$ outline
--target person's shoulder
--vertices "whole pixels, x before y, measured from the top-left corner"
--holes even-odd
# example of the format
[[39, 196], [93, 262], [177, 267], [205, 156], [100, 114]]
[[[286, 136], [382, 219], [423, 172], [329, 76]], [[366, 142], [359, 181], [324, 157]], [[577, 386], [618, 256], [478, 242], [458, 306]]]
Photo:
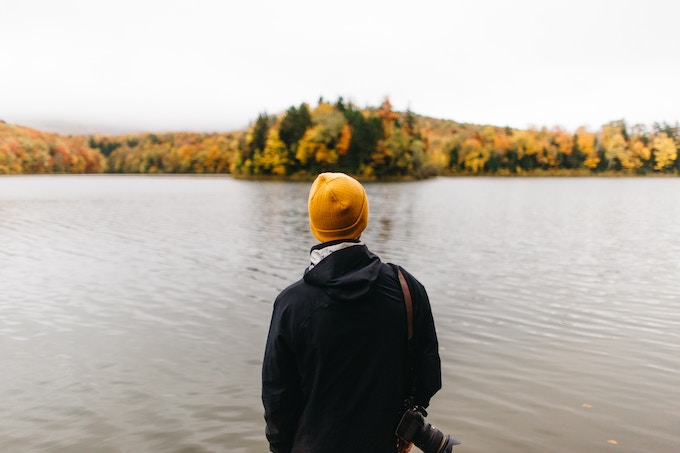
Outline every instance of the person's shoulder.
[[300, 308], [304, 305], [308, 305], [310, 300], [314, 300], [315, 297], [319, 289], [305, 282], [303, 278], [290, 285], [280, 292], [275, 301], [275, 307], [282, 310], [285, 309], [295, 309]]
[[397, 266], [398, 268], [402, 273], [408, 282], [410, 284], [414, 284], [419, 286], [423, 286], [418, 279], [405, 268], [401, 265], [391, 264], [391, 266]]

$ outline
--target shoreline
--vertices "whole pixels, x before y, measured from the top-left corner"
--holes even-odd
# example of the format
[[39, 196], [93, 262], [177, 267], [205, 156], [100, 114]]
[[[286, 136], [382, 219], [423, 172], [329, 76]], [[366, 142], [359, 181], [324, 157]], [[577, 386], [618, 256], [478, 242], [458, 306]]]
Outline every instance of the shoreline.
[[[564, 178], [628, 178], [637, 179], [676, 178], [680, 177], [679, 173], [665, 173], [635, 174], [615, 172], [588, 173], [577, 171], [572, 172], [554, 172], [510, 173], [506, 174], [490, 173], [467, 174], [463, 173], [450, 174], [446, 173], [426, 177], [404, 176], [400, 177], [396, 176], [381, 178], [369, 178], [351, 175], [360, 181], [367, 183], [391, 183], [414, 182], [440, 178], [507, 178], [511, 179], [518, 178], [553, 178], [557, 179]], [[312, 182], [317, 175], [310, 174], [286, 176], [254, 175], [236, 175], [228, 173], [115, 173], [14, 173], [12, 174], [0, 174], [0, 178], [25, 177], [44, 177], [55, 176], [92, 177], [107, 176], [127, 178], [134, 177], [188, 178], [225, 178], [237, 180], [260, 182]]]

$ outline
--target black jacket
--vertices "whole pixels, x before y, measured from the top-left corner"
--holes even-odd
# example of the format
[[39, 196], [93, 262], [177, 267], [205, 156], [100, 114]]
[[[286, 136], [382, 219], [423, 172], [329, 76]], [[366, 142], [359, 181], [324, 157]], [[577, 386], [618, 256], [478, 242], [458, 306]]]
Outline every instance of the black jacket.
[[[305, 272], [304, 278], [285, 289], [275, 301], [263, 364], [262, 377], [262, 396], [267, 424], [266, 433], [272, 452], [344, 452], [388, 453], [396, 451], [394, 432], [407, 393], [412, 393], [417, 403], [425, 407], [441, 385], [441, 374], [437, 340], [430, 305], [425, 289], [413, 276], [403, 270], [412, 294], [414, 307], [415, 367], [414, 393], [408, 390], [408, 374], [406, 318], [403, 295], [394, 269], [369, 251], [365, 245], [359, 244], [332, 253]], [[334, 243], [321, 244], [313, 249], [325, 247]]]

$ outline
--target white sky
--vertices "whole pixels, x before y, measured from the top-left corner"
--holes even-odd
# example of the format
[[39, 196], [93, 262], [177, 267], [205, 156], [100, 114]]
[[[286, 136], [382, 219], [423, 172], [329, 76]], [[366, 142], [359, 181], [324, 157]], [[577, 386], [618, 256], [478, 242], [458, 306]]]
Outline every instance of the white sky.
[[315, 106], [320, 96], [334, 102], [339, 95], [361, 107], [378, 105], [387, 94], [395, 109], [456, 121], [522, 128], [560, 125], [570, 130], [583, 125], [595, 131], [610, 120], [625, 119], [629, 124], [680, 121], [680, 2], [673, 0], [409, 0], [239, 0], [0, 0], [0, 119], [12, 123], [65, 132], [192, 131], [228, 131], [246, 127], [260, 112], [277, 113], [305, 101]]

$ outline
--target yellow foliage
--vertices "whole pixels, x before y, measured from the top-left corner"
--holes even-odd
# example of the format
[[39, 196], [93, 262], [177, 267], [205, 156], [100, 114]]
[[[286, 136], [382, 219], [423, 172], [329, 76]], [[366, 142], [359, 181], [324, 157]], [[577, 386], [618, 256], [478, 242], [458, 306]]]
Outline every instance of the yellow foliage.
[[477, 137], [473, 136], [466, 139], [461, 146], [461, 152], [459, 158], [464, 164], [466, 170], [473, 173], [477, 173], [483, 170], [488, 155], [481, 142]]
[[609, 159], [617, 158], [622, 162], [628, 158], [627, 153], [627, 143], [619, 127], [618, 126], [609, 124], [603, 127], [601, 137], [602, 144]]
[[435, 150], [435, 151], [431, 152], [429, 158], [429, 162], [437, 168], [441, 169], [446, 168], [450, 165], [450, 156], [446, 153], [439, 149]]
[[554, 139], [560, 153], [566, 155], [571, 155], [574, 143], [573, 135], [558, 128], [553, 132], [556, 139]]
[[299, 142], [295, 158], [302, 164], [305, 165], [316, 152], [316, 146], [319, 144], [317, 136], [320, 136], [319, 129], [323, 127], [319, 125], [307, 129], [305, 133]]
[[322, 126], [324, 133], [324, 140], [328, 145], [330, 140], [338, 138], [342, 132], [343, 126], [347, 124], [346, 119], [343, 114], [328, 103], [320, 103], [318, 107], [312, 111], [311, 115], [313, 123], [318, 126]]
[[649, 160], [651, 155], [651, 151], [640, 139], [632, 139], [629, 145], [628, 152], [621, 161], [622, 166], [625, 170], [634, 171], [642, 167], [645, 160]]
[[[473, 174], [486, 171], [510, 174], [526, 174], [564, 167], [570, 171], [579, 165], [594, 171], [602, 170], [600, 161], [602, 152], [611, 172], [620, 168], [627, 173], [644, 173], [650, 171], [673, 171], [678, 158], [678, 126], [656, 125], [651, 133], [640, 125], [628, 128], [623, 120], [611, 122], [595, 134], [580, 128], [575, 135], [558, 128], [521, 130], [461, 123], [393, 111], [388, 98], [378, 109], [353, 110], [351, 105], [343, 109], [326, 102], [319, 103], [295, 134], [295, 139], [303, 134], [299, 141], [285, 145], [278, 134], [281, 117], [265, 116], [247, 130], [228, 134], [162, 133], [131, 134], [124, 136], [62, 136], [0, 122], [0, 174], [25, 173], [84, 173], [99, 172], [218, 173], [231, 172], [284, 175], [291, 170], [307, 172], [340, 163], [344, 166], [357, 165], [352, 171], [367, 177], [416, 174], [436, 174], [441, 168], [455, 173], [463, 169]], [[346, 156], [356, 150], [357, 156]], [[257, 141], [257, 150], [251, 143]]]
[[647, 146], [639, 139], [633, 139], [631, 147], [634, 155], [641, 159], [645, 160], [649, 160], [651, 157], [651, 149]]
[[374, 167], [370, 165], [362, 164], [359, 169], [359, 175], [369, 179], [373, 177], [375, 173], [375, 171]]
[[345, 124], [342, 128], [341, 133], [336, 146], [335, 150], [340, 157], [346, 154], [349, 148], [352, 136], [350, 124]]
[[465, 158], [465, 168], [469, 171], [473, 173], [478, 173], [483, 170], [485, 163], [485, 159], [481, 153], [469, 153]]
[[494, 143], [496, 136], [496, 131], [494, 127], [492, 126], [485, 126], [480, 135], [481, 137], [481, 141], [484, 143]]
[[328, 149], [325, 144], [319, 144], [315, 150], [315, 161], [320, 164], [324, 165], [335, 164], [338, 160], [338, 155], [335, 149]]
[[588, 132], [585, 128], [581, 127], [576, 132], [576, 143], [581, 152], [585, 157], [583, 164], [586, 167], [590, 169], [595, 169], [600, 161], [595, 145], [596, 136], [592, 133]]
[[337, 162], [338, 154], [334, 149], [329, 149], [327, 145], [328, 137], [328, 131], [323, 125], [317, 125], [306, 131], [300, 142], [296, 153], [296, 157], [304, 166], [312, 157], [316, 163], [326, 164], [332, 164]]
[[473, 137], [468, 137], [463, 143], [461, 147], [461, 156], [464, 160], [469, 154], [476, 154], [480, 152], [482, 148], [482, 143], [477, 138]]
[[522, 159], [521, 158], [525, 156], [530, 156], [536, 154], [538, 150], [538, 147], [535, 136], [535, 131], [525, 130], [527, 131], [518, 131], [513, 135], [512, 140], [512, 144], [517, 153], [518, 158]]
[[500, 154], [505, 154], [511, 147], [512, 142], [510, 137], [503, 131], [497, 131], [493, 138], [493, 146], [496, 151]]
[[536, 159], [539, 164], [551, 167], [557, 167], [557, 158], [558, 148], [551, 143], [551, 136], [547, 129], [544, 128], [540, 131], [529, 130], [529, 133], [535, 138]]
[[670, 167], [677, 158], [677, 148], [673, 139], [668, 137], [667, 133], [661, 133], [660, 135], [654, 138], [652, 146], [654, 151], [655, 163], [655, 170], [664, 170]]
[[256, 153], [253, 158], [253, 166], [266, 174], [279, 175], [285, 175], [286, 171], [287, 157], [287, 149], [284, 142], [280, 139], [278, 129], [270, 130], [265, 144], [265, 148], [262, 152]]
[[398, 113], [397, 113], [392, 110], [392, 106], [390, 101], [388, 97], [386, 97], [378, 110], [378, 114], [382, 121], [383, 127], [387, 128], [396, 121], [399, 117]]

